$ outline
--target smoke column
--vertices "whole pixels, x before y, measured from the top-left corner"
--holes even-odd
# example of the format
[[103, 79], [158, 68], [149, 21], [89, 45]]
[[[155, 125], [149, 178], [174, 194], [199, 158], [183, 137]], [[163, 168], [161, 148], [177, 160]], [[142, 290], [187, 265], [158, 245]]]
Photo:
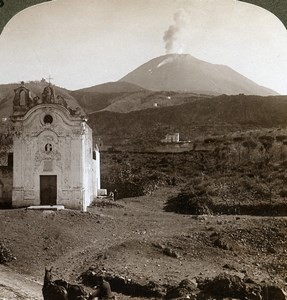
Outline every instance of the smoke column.
[[[179, 10], [174, 14], [173, 18], [174, 20], [174, 24], [170, 25], [167, 31], [165, 31], [163, 38], [165, 45], [166, 53], [178, 52], [178, 50], [183, 50], [181, 49], [174, 49], [177, 47], [175, 47], [179, 38], [180, 34], [186, 26], [187, 22], [187, 15], [185, 11], [183, 10]], [[184, 47], [183, 46], [182, 44], [180, 48]]]

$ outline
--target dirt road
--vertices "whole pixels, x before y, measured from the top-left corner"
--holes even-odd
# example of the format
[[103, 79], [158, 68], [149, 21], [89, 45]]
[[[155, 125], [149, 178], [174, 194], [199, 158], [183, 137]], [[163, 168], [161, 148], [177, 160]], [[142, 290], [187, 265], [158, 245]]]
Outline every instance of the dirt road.
[[32, 280], [32, 278], [18, 274], [14, 272], [8, 268], [0, 264], [0, 300], [25, 300], [38, 300], [42, 299], [41, 289], [42, 287], [41, 283]]
[[[285, 283], [287, 264], [287, 239], [286, 235], [287, 219], [282, 217], [275, 218], [265, 217], [213, 215], [197, 216], [176, 214], [164, 210], [166, 200], [178, 192], [177, 187], [160, 189], [149, 196], [122, 199], [114, 203], [104, 201], [84, 212], [65, 210], [57, 212], [47, 211], [31, 211], [23, 209], [0, 210], [0, 239], [17, 259], [8, 263], [8, 268], [0, 265], [0, 300], [9, 299], [41, 299], [41, 288], [45, 267], [53, 267], [53, 279], [62, 279], [78, 284], [80, 275], [92, 267], [104, 274], [110, 274], [145, 284], [151, 281], [161, 286], [174, 285], [185, 279], [194, 279], [204, 277], [213, 278], [222, 272], [241, 277], [248, 277], [257, 282], [268, 281]], [[120, 300], [126, 299], [120, 294]]]

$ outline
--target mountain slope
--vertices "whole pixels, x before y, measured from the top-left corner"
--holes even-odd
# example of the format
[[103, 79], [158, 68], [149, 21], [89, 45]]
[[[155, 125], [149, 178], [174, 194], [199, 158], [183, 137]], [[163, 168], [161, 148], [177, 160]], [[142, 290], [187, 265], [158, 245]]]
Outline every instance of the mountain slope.
[[226, 66], [213, 64], [197, 59], [188, 54], [167, 54], [153, 59], [142, 65], [119, 80], [129, 82], [143, 87], [150, 90], [157, 91], [175, 91], [201, 93], [213, 95], [226, 94], [233, 95], [243, 93], [249, 95], [277, 95], [276, 91], [260, 86]]
[[268, 97], [239, 95], [233, 96], [222, 95], [217, 97], [211, 98], [195, 99], [185, 104], [169, 107], [155, 108], [132, 112], [124, 114], [104, 111], [95, 113], [89, 115], [89, 121], [94, 131], [94, 135], [101, 136], [109, 140], [116, 139], [118, 140], [129, 139], [134, 142], [138, 139], [158, 141], [163, 138], [167, 133], [180, 132], [181, 137], [187, 140], [201, 135], [214, 134], [225, 134], [245, 129], [270, 128], [283, 127], [287, 126], [287, 96], [272, 96]]
[[206, 95], [198, 95], [194, 93], [180, 93], [163, 91], [159, 92], [150, 91], [139, 86], [130, 83], [124, 82], [111, 82], [90, 87], [70, 92], [74, 98], [76, 98], [80, 105], [84, 108], [87, 113], [93, 113], [99, 111], [107, 111], [123, 113], [145, 109], [152, 108], [156, 106], [164, 107], [168, 106], [179, 105], [188, 102], [192, 99], [200, 97], [209, 97]]
[[122, 81], [120, 82], [109, 82], [101, 84], [86, 88], [80, 89], [73, 92], [83, 92], [102, 93], [112, 93], [131, 92], [135, 92], [147, 90], [137, 85], [127, 82]]
[[145, 109], [152, 108], [156, 106], [163, 107], [169, 106], [178, 105], [188, 102], [192, 99], [202, 97], [208, 97], [206, 96], [200, 96], [196, 94], [192, 93], [187, 93], [165, 92], [166, 91], [158, 92], [154, 92], [146, 90], [137, 91], [131, 92], [113, 92], [109, 93], [87, 92], [79, 90], [80, 91], [74, 91], [70, 94], [75, 98], [76, 98], [80, 105], [84, 108], [87, 113], [93, 113], [97, 111], [110, 111], [114, 112], [125, 113], [133, 111]]
[[121, 100], [126, 98], [125, 105], [116, 105], [116, 109], [112, 108], [111, 110], [115, 110], [119, 112], [123, 112], [130, 111], [130, 107], [135, 107], [136, 105], [133, 101], [133, 97], [140, 98], [149, 92], [143, 88], [133, 84], [124, 82], [109, 82], [106, 83], [90, 87], [78, 90], [72, 91], [71, 94], [80, 104], [84, 108], [87, 113], [93, 112], [105, 109], [110, 109], [108, 108], [117, 102], [121, 102]]

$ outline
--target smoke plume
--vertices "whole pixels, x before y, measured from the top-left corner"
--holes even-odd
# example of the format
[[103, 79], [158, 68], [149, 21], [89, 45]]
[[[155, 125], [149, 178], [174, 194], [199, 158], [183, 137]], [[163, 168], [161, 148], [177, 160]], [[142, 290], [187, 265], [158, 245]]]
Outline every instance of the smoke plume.
[[179, 42], [180, 36], [187, 24], [187, 13], [183, 10], [179, 10], [173, 15], [174, 24], [170, 25], [167, 31], [165, 31], [163, 38], [165, 45], [166, 53], [178, 52], [182, 52], [183, 50], [184, 45], [183, 43], [179, 44]]

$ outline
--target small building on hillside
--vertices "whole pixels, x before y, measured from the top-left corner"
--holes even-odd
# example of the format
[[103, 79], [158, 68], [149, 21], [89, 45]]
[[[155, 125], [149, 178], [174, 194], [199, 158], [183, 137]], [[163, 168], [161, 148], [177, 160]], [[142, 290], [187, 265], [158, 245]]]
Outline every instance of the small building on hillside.
[[13, 144], [13, 169], [12, 192], [12, 207], [25, 207], [33, 205], [62, 205], [66, 208], [85, 210], [99, 193], [100, 187], [100, 154], [98, 148], [93, 145], [92, 130], [87, 124], [87, 120], [80, 108], [73, 110], [68, 107], [66, 101], [60, 96], [56, 96], [53, 87], [49, 84], [45, 87], [41, 97], [31, 97], [31, 93], [23, 84], [16, 89], [13, 104], [13, 113], [10, 118], [12, 126]]
[[179, 141], [179, 133], [175, 133], [171, 134], [167, 134], [165, 138], [166, 139], [161, 140], [162, 142], [167, 143], [178, 143]]

